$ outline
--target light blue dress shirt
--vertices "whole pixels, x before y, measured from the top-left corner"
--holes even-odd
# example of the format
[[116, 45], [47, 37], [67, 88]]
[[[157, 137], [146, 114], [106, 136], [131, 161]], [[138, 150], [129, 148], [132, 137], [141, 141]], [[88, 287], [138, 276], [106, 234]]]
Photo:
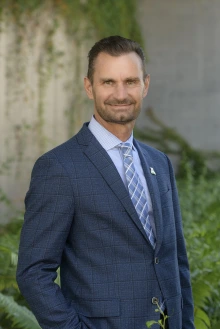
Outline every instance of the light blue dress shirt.
[[[123, 142], [116, 137], [116, 136], [106, 129], [98, 122], [96, 120], [93, 115], [88, 127], [92, 133], [101, 145], [106, 151], [112, 160], [121, 177], [123, 182], [127, 189], [128, 189], [125, 175], [125, 171], [123, 161], [123, 156], [121, 150], [118, 146]], [[138, 174], [142, 184], [144, 188], [147, 199], [150, 222], [154, 233], [156, 238], [156, 233], [153, 212], [151, 199], [149, 191], [145, 177], [143, 171], [140, 159], [137, 151], [133, 144], [133, 132], [127, 141], [125, 141], [133, 145], [132, 150], [135, 169]]]

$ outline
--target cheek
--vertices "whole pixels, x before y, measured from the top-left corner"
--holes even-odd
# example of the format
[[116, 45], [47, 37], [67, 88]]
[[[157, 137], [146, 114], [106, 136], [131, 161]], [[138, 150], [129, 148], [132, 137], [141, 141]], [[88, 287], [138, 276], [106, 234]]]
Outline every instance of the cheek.
[[113, 97], [114, 97], [114, 95], [111, 91], [110, 93], [110, 90], [104, 90], [99, 94], [98, 98], [99, 102], [105, 103], [105, 101], [107, 101]]
[[96, 94], [94, 98], [95, 102], [100, 104], [103, 103], [104, 103], [105, 99], [103, 95], [101, 94]]
[[136, 90], [133, 94], [133, 98], [138, 102], [141, 102], [144, 97], [145, 97], [144, 90], [142, 89], [138, 89], [140, 90]]

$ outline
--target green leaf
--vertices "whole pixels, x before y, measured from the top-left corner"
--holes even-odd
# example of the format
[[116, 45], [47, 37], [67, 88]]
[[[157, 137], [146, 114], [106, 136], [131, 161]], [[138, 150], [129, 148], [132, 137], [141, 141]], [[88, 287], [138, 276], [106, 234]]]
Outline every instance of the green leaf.
[[158, 319], [158, 323], [162, 328], [163, 326], [163, 320], [161, 318], [159, 321]]
[[146, 324], [148, 328], [152, 328], [150, 327], [154, 324], [158, 324], [158, 322], [151, 320], [153, 321], [147, 321]]
[[200, 319], [195, 317], [194, 321], [195, 327], [197, 329], [207, 329], [208, 328], [206, 324]]
[[211, 326], [210, 320], [208, 316], [202, 309], [198, 308], [195, 311], [195, 317], [200, 319], [208, 326], [206, 327], [210, 327], [210, 324]]
[[220, 321], [211, 326], [211, 329], [219, 329], [220, 327]]
[[6, 313], [6, 317], [10, 319], [12, 322], [13, 326], [16, 326], [16, 329], [40, 329], [40, 326], [38, 325], [37, 321], [32, 312], [25, 307], [20, 305], [14, 301], [14, 300], [11, 296], [7, 296], [0, 293], [0, 308]]

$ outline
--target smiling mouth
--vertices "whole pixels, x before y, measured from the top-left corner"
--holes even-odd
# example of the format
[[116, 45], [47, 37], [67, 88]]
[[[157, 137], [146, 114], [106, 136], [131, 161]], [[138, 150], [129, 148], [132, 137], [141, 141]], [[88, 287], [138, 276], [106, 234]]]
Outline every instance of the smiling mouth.
[[132, 105], [132, 103], [127, 103], [129, 104], [108, 104], [108, 105], [116, 107], [126, 107]]

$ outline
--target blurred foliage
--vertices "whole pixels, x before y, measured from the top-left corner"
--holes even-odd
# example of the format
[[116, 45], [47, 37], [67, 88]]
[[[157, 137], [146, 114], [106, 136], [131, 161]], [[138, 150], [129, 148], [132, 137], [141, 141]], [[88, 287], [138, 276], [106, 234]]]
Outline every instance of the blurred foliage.
[[[0, 329], [41, 329], [34, 315], [29, 309], [27, 304], [20, 292], [16, 280], [16, 271], [18, 256], [18, 251], [20, 232], [23, 222], [23, 218], [18, 215], [16, 219], [12, 219], [8, 224], [0, 226]], [[58, 272], [58, 276], [55, 282], [60, 285], [59, 269]]]
[[[27, 307], [19, 305], [18, 303], [14, 301], [13, 297], [5, 295], [1, 293], [0, 294], [0, 309], [2, 309], [7, 315], [5, 321], [4, 320], [4, 319], [1, 321], [6, 323], [7, 329], [11, 328], [24, 329], [40, 329], [40, 327], [36, 319], [33, 314]], [[11, 319], [8, 322], [7, 319]], [[1, 324], [4, 325], [3, 323]]]
[[[133, 0], [104, 0], [106, 1], [98, 0], [85, 1], [88, 8], [88, 14], [93, 24], [99, 32], [99, 37], [105, 37], [111, 35], [115, 35], [120, 34], [125, 37], [133, 39], [139, 43], [144, 47], [144, 45], [140, 30], [140, 26], [136, 19], [136, 10], [137, 2]], [[99, 10], [96, 9], [99, 8]]]
[[120, 34], [124, 36], [135, 40], [143, 46], [143, 42], [138, 21], [136, 19], [136, 12], [137, 4], [135, 0], [73, 0], [47, 0], [43, 1], [39, 0], [0, 0], [0, 17], [4, 20], [4, 15], [13, 19], [16, 24], [21, 25], [22, 23], [21, 17], [25, 15], [27, 20], [31, 20], [32, 16], [31, 15], [42, 10], [49, 6], [51, 9], [51, 13], [56, 19], [59, 15], [65, 21], [67, 30], [72, 37], [74, 37], [76, 32], [82, 27], [82, 21], [85, 21], [87, 25], [87, 34], [92, 27], [94, 29], [98, 38], [107, 37], [105, 36]]
[[220, 327], [220, 282], [219, 278], [220, 268], [220, 255], [219, 251], [220, 237], [220, 175], [216, 173], [215, 177], [207, 178], [207, 172], [204, 170], [202, 174], [198, 177], [194, 175], [193, 167], [189, 163], [185, 163], [185, 168], [187, 176], [184, 180], [182, 179], [178, 180], [179, 193], [183, 220], [184, 231], [186, 240], [190, 266], [194, 300], [195, 306], [195, 321], [196, 329], [203, 329]]
[[0, 320], [1, 328], [6, 329], [10, 329], [14, 328], [21, 329], [38, 329], [40, 328], [35, 318], [32, 313], [28, 308], [19, 291], [15, 277], [18, 253], [18, 248], [20, 232], [20, 229], [23, 221], [21, 219], [17, 219], [6, 225], [0, 227]]
[[[174, 156], [178, 158], [178, 162], [177, 175], [183, 178], [187, 176], [186, 167], [186, 160], [190, 165], [194, 173], [194, 177], [200, 177], [204, 170], [207, 170], [207, 174], [212, 175], [213, 172], [220, 168], [220, 152], [212, 151], [206, 151], [198, 150], [192, 147], [188, 141], [178, 133], [175, 129], [168, 126], [159, 119], [156, 115], [153, 109], [150, 106], [145, 112], [147, 116], [150, 121], [150, 126], [141, 129], [135, 128], [135, 136], [145, 142], [152, 144], [157, 148], [168, 155]], [[217, 161], [218, 162], [216, 170], [212, 170], [207, 166], [208, 162], [212, 163]]]

